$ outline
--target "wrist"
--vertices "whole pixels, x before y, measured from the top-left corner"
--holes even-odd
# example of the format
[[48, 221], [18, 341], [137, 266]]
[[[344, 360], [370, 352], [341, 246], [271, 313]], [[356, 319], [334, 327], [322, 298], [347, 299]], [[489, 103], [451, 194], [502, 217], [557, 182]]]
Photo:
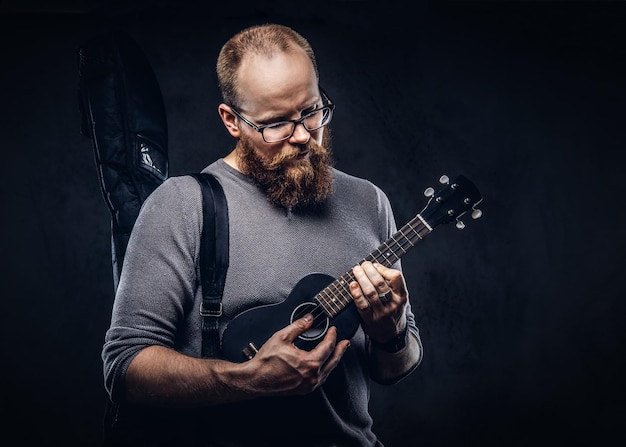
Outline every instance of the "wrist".
[[408, 325], [406, 325], [403, 331], [389, 340], [385, 342], [378, 342], [372, 339], [370, 339], [371, 346], [379, 350], [389, 353], [394, 353], [398, 352], [406, 347], [407, 343], [408, 333]]

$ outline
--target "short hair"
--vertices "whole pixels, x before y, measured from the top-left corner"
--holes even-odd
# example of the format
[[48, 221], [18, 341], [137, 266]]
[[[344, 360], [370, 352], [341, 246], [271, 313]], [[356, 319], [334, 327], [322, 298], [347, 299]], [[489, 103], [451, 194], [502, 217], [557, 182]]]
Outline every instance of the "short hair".
[[312, 63], [317, 79], [319, 75], [314, 52], [308, 41], [301, 35], [287, 26], [276, 24], [264, 24], [249, 27], [237, 33], [224, 44], [219, 54], [216, 66], [217, 76], [223, 102], [229, 105], [236, 106], [240, 104], [236, 82], [238, 70], [244, 57], [248, 54], [271, 55], [277, 52], [288, 52], [298, 47], [304, 51]]

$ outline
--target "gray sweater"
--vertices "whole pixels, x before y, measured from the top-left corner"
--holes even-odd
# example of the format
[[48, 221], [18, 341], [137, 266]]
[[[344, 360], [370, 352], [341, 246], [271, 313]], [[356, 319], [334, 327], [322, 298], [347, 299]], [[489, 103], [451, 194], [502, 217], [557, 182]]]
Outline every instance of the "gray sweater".
[[[223, 316], [220, 322], [221, 334], [230, 320], [243, 311], [260, 305], [283, 302], [299, 280], [311, 272], [321, 272], [337, 278], [349, 270], [396, 231], [391, 205], [384, 193], [370, 182], [333, 170], [334, 192], [325, 205], [318, 209], [293, 211], [271, 205], [254, 183], [220, 159], [204, 169], [215, 175], [223, 186], [228, 203], [229, 225], [229, 264], [223, 298]], [[129, 363], [141, 349], [154, 344], [173, 348], [187, 355], [200, 357], [201, 341], [199, 308], [202, 296], [198, 278], [198, 263], [202, 222], [201, 188], [190, 176], [170, 177], [145, 201], [131, 236], [102, 354], [106, 389], [114, 402], [123, 400], [124, 377]], [[364, 335], [360, 328], [351, 341], [351, 345], [339, 365], [321, 388], [306, 396], [254, 400], [250, 402], [215, 407], [206, 428], [217, 445], [246, 445], [251, 435], [275, 445], [377, 446], [368, 407], [370, 389]], [[409, 306], [407, 310], [409, 329], [417, 335], [414, 317]], [[232, 418], [246, 421], [244, 430], [232, 430]]]

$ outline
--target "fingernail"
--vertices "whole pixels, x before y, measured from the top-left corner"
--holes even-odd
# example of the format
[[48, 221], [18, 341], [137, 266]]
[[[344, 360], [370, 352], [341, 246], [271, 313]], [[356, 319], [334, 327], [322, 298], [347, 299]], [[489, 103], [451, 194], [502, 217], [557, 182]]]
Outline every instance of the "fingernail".
[[308, 313], [304, 315], [303, 318], [306, 322], [311, 322], [313, 320], [313, 316], [309, 313]]

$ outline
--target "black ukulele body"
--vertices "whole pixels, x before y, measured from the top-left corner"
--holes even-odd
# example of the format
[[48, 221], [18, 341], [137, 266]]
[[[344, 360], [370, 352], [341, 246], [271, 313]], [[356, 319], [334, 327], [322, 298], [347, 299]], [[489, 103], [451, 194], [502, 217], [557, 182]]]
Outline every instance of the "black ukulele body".
[[233, 362], [240, 363], [248, 360], [253, 357], [256, 352], [273, 334], [308, 313], [312, 313], [314, 317], [314, 326], [295, 340], [295, 345], [304, 350], [311, 350], [323, 339], [330, 326], [335, 326], [337, 330], [337, 340], [350, 339], [356, 332], [360, 323], [360, 317], [354, 304], [348, 305], [336, 316], [332, 318], [326, 313], [315, 298], [317, 294], [336, 279], [323, 273], [312, 273], [302, 278], [283, 302], [255, 307], [239, 314], [228, 324], [222, 338], [222, 358]]

